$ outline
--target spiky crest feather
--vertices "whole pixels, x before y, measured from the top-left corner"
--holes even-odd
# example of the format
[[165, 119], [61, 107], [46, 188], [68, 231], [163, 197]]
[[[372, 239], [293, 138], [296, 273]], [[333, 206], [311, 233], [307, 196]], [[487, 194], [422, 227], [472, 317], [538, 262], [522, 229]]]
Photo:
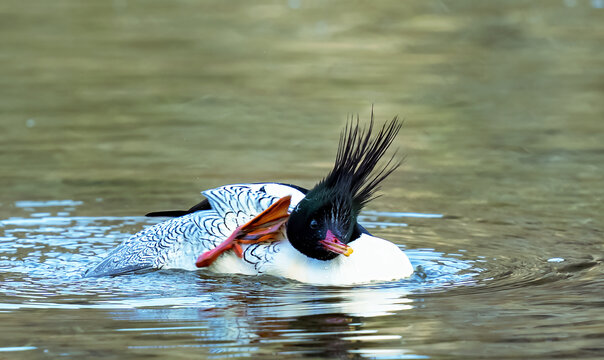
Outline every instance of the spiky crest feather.
[[372, 109], [369, 127], [359, 127], [359, 117], [350, 118], [345, 128], [341, 134], [335, 164], [330, 173], [306, 194], [291, 213], [286, 228], [287, 237], [292, 246], [305, 255], [318, 260], [330, 260], [339, 255], [322, 246], [322, 241], [326, 240], [329, 233], [345, 245], [360, 237], [364, 229], [358, 225], [357, 218], [360, 211], [365, 204], [374, 198], [374, 194], [379, 188], [380, 183], [401, 164], [395, 160], [394, 154], [383, 166], [377, 166], [402, 126], [397, 117], [383, 125], [379, 131], [374, 131], [374, 117]]
[[353, 198], [353, 205], [355, 212], [360, 210], [366, 204], [378, 196], [373, 196], [380, 188], [380, 183], [401, 165], [401, 161], [395, 161], [396, 153], [381, 167], [374, 173], [374, 170], [402, 127], [402, 122], [396, 117], [384, 124], [376, 135], [372, 137], [374, 124], [374, 114], [372, 108], [369, 126], [360, 128], [358, 114], [356, 119], [350, 118], [341, 134], [334, 168], [320, 183], [317, 187], [325, 187], [333, 189], [348, 189]]

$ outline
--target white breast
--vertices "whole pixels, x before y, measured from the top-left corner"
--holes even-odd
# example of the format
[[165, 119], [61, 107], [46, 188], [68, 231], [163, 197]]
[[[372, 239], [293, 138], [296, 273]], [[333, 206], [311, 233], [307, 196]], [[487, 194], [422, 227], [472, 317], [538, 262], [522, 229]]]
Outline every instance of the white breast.
[[409, 277], [413, 272], [413, 267], [405, 253], [394, 244], [386, 240], [362, 233], [360, 238], [348, 244], [354, 251], [349, 257], [341, 256], [329, 261], [323, 261], [310, 258], [302, 254], [292, 247], [288, 240], [284, 240], [274, 244], [274, 252], [272, 256], [267, 256], [263, 263], [252, 266], [231, 254], [222, 257], [211, 267], [211, 271], [222, 272], [231, 272], [251, 275], [261, 273], [284, 277], [292, 280], [319, 285], [348, 285], [366, 283], [378, 281], [389, 281]]

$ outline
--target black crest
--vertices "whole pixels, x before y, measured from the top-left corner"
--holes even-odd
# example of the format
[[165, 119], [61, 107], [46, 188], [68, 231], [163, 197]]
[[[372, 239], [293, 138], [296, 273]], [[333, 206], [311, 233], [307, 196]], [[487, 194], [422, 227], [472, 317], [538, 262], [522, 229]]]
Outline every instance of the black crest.
[[306, 256], [321, 260], [330, 260], [338, 256], [339, 252], [325, 246], [325, 241], [332, 236], [346, 244], [358, 238], [364, 230], [358, 225], [357, 217], [362, 207], [373, 198], [381, 182], [401, 164], [393, 156], [382, 166], [377, 166], [403, 125], [396, 117], [375, 131], [372, 111], [369, 126], [360, 127], [358, 116], [349, 120], [340, 137], [339, 146], [334, 167], [329, 174], [307, 193], [304, 198], [298, 203], [290, 215], [287, 225], [287, 236], [292, 246]]
[[348, 189], [353, 199], [353, 205], [357, 211], [374, 198], [375, 192], [379, 190], [380, 183], [401, 165], [401, 161], [395, 161], [396, 153], [382, 166], [376, 170], [379, 161], [392, 143], [402, 126], [402, 122], [396, 117], [386, 123], [375, 134], [374, 127], [374, 115], [372, 109], [369, 127], [360, 127], [358, 114], [356, 119], [350, 118], [340, 137], [339, 145], [334, 168], [320, 183], [327, 188]]

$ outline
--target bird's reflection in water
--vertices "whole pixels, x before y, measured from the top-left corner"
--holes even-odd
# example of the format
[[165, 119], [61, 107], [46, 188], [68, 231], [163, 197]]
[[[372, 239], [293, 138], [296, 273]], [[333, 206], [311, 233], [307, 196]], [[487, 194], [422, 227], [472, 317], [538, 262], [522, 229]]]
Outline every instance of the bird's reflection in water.
[[[278, 281], [277, 284], [253, 283], [245, 287], [236, 286], [227, 293], [224, 288], [211, 294], [203, 293], [203, 306], [185, 305], [181, 303], [172, 307], [164, 306], [160, 309], [142, 309], [113, 313], [121, 320], [170, 323], [170, 326], [140, 329], [139, 335], [157, 337], [158, 342], [170, 335], [182, 337], [185, 333], [191, 337], [192, 344], [185, 345], [206, 348], [210, 353], [232, 356], [236, 354], [253, 354], [262, 349], [285, 355], [291, 354], [345, 358], [372, 356], [385, 351], [402, 353], [407, 351], [401, 349], [401, 336], [381, 333], [378, 326], [373, 327], [371, 318], [397, 314], [413, 307], [413, 301], [407, 297], [407, 290], [392, 286], [368, 286], [348, 288], [322, 288], [295, 283]], [[138, 331], [134, 322], [135, 328], [119, 329], [123, 331]]]

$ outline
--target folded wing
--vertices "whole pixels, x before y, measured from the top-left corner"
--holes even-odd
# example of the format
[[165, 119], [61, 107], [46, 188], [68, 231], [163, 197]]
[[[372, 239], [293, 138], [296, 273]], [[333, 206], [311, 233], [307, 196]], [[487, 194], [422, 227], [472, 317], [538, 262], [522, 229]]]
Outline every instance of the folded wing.
[[87, 277], [125, 274], [130, 272], [150, 270], [165, 268], [178, 268], [194, 270], [197, 257], [205, 251], [211, 250], [230, 236], [240, 226], [246, 223], [262, 212], [279, 199], [280, 194], [270, 194], [259, 184], [225, 186], [203, 192], [209, 203], [211, 209], [197, 211], [186, 215], [170, 219], [147, 228], [132, 236], [112, 251], [99, 263], [94, 267], [86, 272]]

